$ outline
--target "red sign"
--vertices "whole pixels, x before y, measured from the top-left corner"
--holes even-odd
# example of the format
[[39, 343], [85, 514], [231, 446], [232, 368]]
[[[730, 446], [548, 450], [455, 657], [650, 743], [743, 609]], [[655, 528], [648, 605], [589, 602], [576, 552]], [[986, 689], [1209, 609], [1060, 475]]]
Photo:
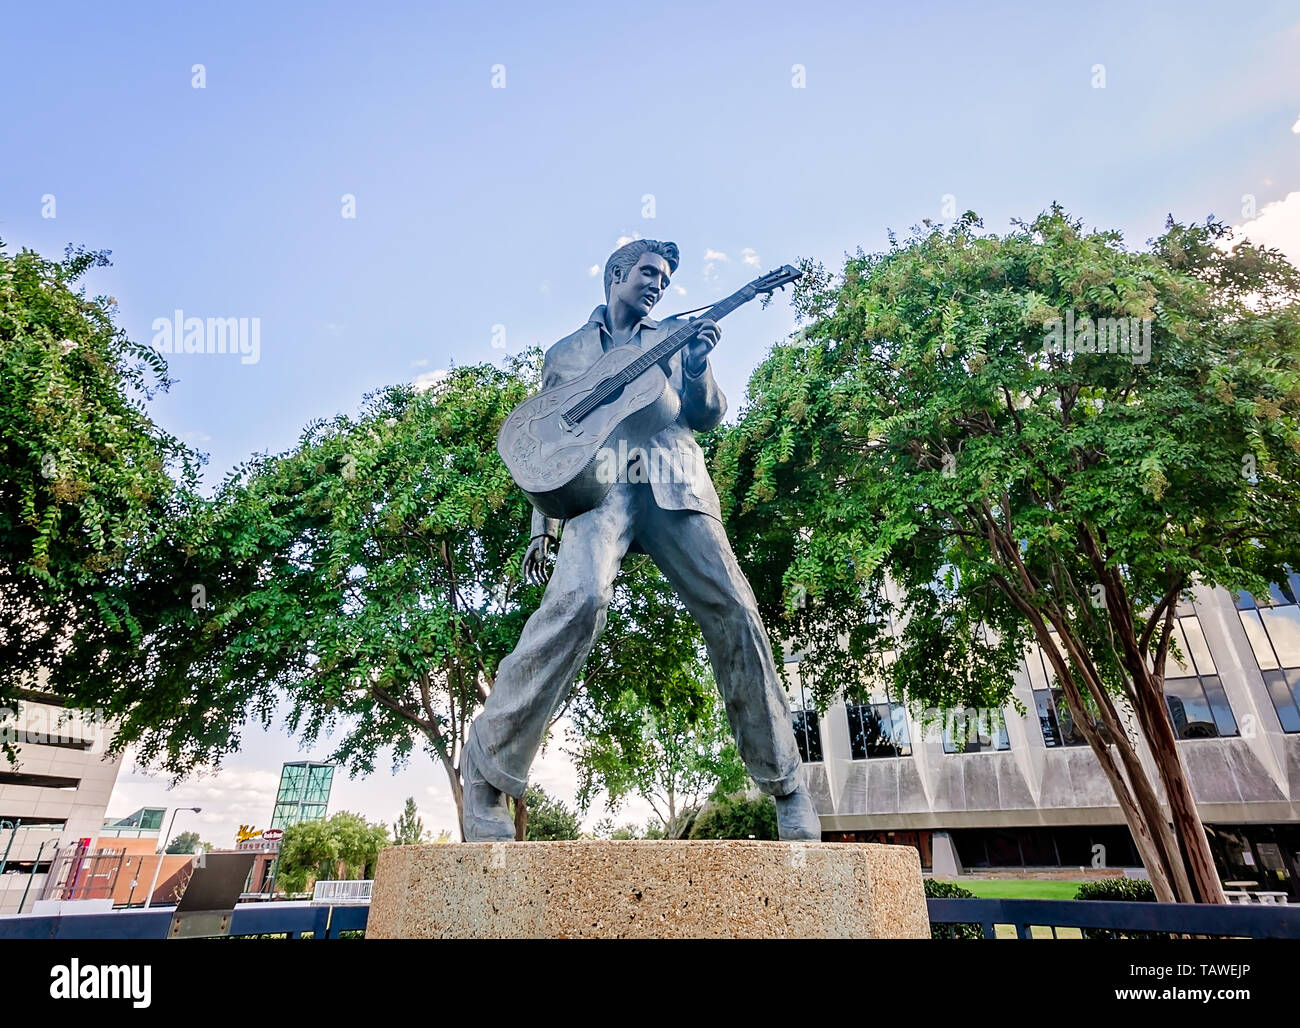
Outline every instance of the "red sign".
[[261, 837], [267, 841], [277, 841], [281, 839], [283, 834], [283, 831], [279, 829], [268, 829], [263, 832]]

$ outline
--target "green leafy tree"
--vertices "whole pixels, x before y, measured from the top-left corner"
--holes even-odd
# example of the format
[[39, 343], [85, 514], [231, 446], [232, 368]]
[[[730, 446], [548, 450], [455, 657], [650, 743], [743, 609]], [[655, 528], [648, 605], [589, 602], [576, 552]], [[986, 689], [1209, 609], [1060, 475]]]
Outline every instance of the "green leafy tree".
[[770, 796], [760, 795], [731, 794], [718, 796], [704, 805], [689, 832], [691, 839], [737, 839], [778, 840], [778, 831], [775, 801]]
[[168, 854], [191, 854], [201, 847], [204, 851], [209, 851], [213, 848], [213, 844], [201, 840], [199, 833], [192, 831], [186, 831], [177, 834], [168, 845], [164, 852]]
[[749, 777], [740, 759], [703, 650], [697, 626], [677, 600], [671, 586], [649, 562], [641, 562], [625, 576], [607, 615], [617, 643], [605, 647], [596, 659], [586, 687], [571, 700], [570, 754], [578, 771], [578, 804], [584, 812], [602, 792], [613, 810], [627, 797], [635, 794], [650, 803], [668, 838], [682, 838], [698, 805], [712, 790], [734, 791], [748, 783]]
[[136, 692], [99, 696], [120, 725], [115, 746], [136, 743], [141, 760], [181, 776], [238, 748], [241, 720], [254, 717], [269, 726], [281, 695], [288, 699], [288, 727], [309, 742], [336, 728], [331, 759], [358, 775], [372, 772], [379, 752], [389, 747], [398, 766], [421, 746], [444, 768], [459, 812], [463, 803], [457, 765], [469, 723], [491, 688], [499, 661], [513, 644], [539, 593], [521, 581], [517, 567], [527, 542], [529, 508], [493, 449], [502, 417], [529, 391], [522, 371], [483, 366], [456, 368], [432, 391], [396, 386], [367, 396], [360, 415], [309, 424], [296, 448], [276, 456], [256, 456], [227, 477], [210, 502], [195, 505], [181, 526], [184, 538], [173, 568], [160, 561], [154, 575], [206, 583], [207, 607], [194, 611], [187, 624], [149, 638], [158, 674]]
[[402, 815], [393, 825], [394, 845], [414, 845], [427, 842], [429, 833], [425, 830], [422, 819], [418, 815], [418, 811], [414, 797], [407, 797]]
[[527, 817], [525, 839], [529, 841], [568, 840], [579, 839], [581, 835], [579, 819], [562, 801], [549, 795], [540, 786], [532, 785], [527, 788], [525, 795]]
[[316, 879], [331, 880], [340, 855], [339, 842], [327, 820], [301, 822], [288, 826], [282, 836], [276, 873], [277, 885], [286, 892], [303, 892]]
[[[1003, 707], [1026, 645], [1041, 646], [1079, 731], [1101, 762], [1160, 900], [1224, 901], [1164, 701], [1163, 683], [1177, 604], [1195, 584], [1261, 591], [1300, 555], [1300, 274], [1278, 253], [1231, 242], [1223, 224], [1175, 224], [1141, 251], [1127, 249], [1116, 232], [1088, 231], [1055, 208], [1004, 236], [982, 234], [972, 213], [947, 229], [922, 230], [884, 253], [852, 256], [837, 279], [811, 264], [795, 298], [806, 327], [791, 344], [777, 346], [752, 377], [747, 413], [718, 445], [719, 481], [731, 531], [769, 623], [806, 653], [800, 672], [824, 704], [836, 691], [859, 700], [870, 682], [887, 682], [920, 707]], [[1138, 335], [1122, 353], [1052, 345], [1066, 323], [1087, 318], [1115, 342], [1113, 319], [1137, 319]], [[1124, 706], [1147, 741], [1173, 815], [1172, 832], [1125, 721]]]
[[302, 892], [316, 880], [364, 879], [373, 878], [373, 869], [380, 850], [391, 843], [386, 825], [369, 823], [361, 815], [346, 811], [341, 811], [327, 819], [297, 823], [286, 828], [282, 837], [276, 883], [289, 892]]
[[[519, 565], [528, 541], [531, 508], [495, 452], [495, 436], [504, 417], [536, 385], [536, 353], [501, 368], [484, 365], [457, 368], [429, 392], [396, 386], [366, 397], [360, 415], [310, 424], [296, 447], [278, 456], [257, 455], [226, 478], [211, 500], [193, 499], [176, 526], [177, 544], [155, 550], [148, 574], [164, 608], [175, 582], [205, 583], [206, 607], [185, 610], [144, 639], [154, 673], [128, 690], [104, 688], [90, 694], [117, 722], [116, 749], [134, 742], [141, 761], [179, 777], [236, 749], [245, 718], [269, 726], [282, 696], [288, 702], [288, 728], [310, 743], [328, 732], [335, 745], [328, 758], [358, 775], [371, 773], [379, 753], [388, 748], [399, 767], [420, 747], [443, 767], [460, 815], [464, 807], [458, 765], [471, 720], [493, 687], [499, 662], [513, 647], [541, 592], [521, 580]], [[665, 635], [658, 646], [628, 636], [642, 628], [623, 614], [646, 606], [640, 590], [661, 587], [656, 573], [624, 576], [610, 626], [585, 667], [580, 685], [600, 702], [615, 694], [615, 683], [686, 654], [689, 645]], [[523, 809], [516, 820], [523, 838]]]
[[137, 587], [142, 557], [166, 543], [183, 503], [183, 489], [194, 487], [201, 458], [152, 422], [144, 403], [168, 383], [164, 359], [149, 346], [131, 341], [113, 322], [115, 298], [89, 298], [77, 284], [91, 268], [109, 264], [107, 253], [70, 248], [63, 262], [50, 261], [27, 249], [11, 256], [0, 243], [0, 660], [0, 709], [35, 690], [51, 690], [81, 707], [87, 681], [107, 690], [128, 688], [148, 663], [139, 646], [147, 628], [157, 617], [157, 599]]

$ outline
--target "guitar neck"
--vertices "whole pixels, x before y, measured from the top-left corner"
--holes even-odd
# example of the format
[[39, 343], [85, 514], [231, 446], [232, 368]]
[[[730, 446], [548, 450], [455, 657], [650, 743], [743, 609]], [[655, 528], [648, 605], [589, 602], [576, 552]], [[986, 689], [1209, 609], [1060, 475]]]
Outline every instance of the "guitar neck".
[[[626, 367], [620, 376], [629, 383], [653, 365], [671, 356], [693, 339], [698, 329], [696, 322], [702, 319], [696, 319], [678, 329], [646, 352], [634, 362]], [[746, 286], [711, 307], [701, 318], [717, 321], [734, 311], [754, 297], [755, 293], [750, 286]]]
[[[596, 408], [657, 363], [661, 362], [685, 346], [697, 334], [699, 318], [678, 329], [625, 367], [618, 373], [605, 380], [593, 391], [563, 414], [564, 421], [570, 424], [577, 424]], [[704, 317], [716, 321], [753, 299], [757, 292], [751, 283], [709, 308]]]

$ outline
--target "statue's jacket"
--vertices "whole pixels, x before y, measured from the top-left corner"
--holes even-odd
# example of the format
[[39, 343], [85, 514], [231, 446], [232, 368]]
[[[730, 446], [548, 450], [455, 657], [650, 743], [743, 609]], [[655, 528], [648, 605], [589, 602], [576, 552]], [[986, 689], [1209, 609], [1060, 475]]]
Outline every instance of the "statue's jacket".
[[[681, 400], [678, 419], [646, 440], [629, 441], [629, 447], [642, 446], [650, 463], [649, 483], [657, 506], [664, 510], [695, 510], [721, 520], [720, 501], [706, 469], [703, 452], [693, 433], [710, 430], [721, 422], [728, 404], [715, 381], [708, 361], [699, 376], [688, 375], [683, 366], [683, 351], [679, 350], [668, 362], [670, 384]], [[605, 322], [605, 305], [598, 305], [585, 325], [557, 342], [545, 354], [542, 375], [542, 389], [550, 388], [581, 376], [613, 346]], [[647, 317], [641, 320], [639, 333], [630, 344], [648, 350], [686, 323], [686, 319], [676, 316], [659, 323]], [[538, 511], [534, 513], [534, 534], [539, 534], [544, 520]], [[628, 480], [638, 481], [637, 471], [631, 471]]]

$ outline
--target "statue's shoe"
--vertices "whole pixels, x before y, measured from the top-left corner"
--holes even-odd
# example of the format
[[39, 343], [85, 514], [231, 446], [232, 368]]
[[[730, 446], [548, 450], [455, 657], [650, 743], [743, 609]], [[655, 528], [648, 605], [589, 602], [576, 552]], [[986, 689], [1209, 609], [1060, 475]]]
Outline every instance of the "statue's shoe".
[[796, 841], [800, 840], [821, 841], [821, 827], [819, 818], [806, 787], [800, 784], [795, 791], [783, 797], [775, 797], [777, 811], [778, 831], [779, 839], [783, 841]]
[[461, 775], [464, 788], [464, 829], [467, 842], [496, 841], [513, 841], [516, 835], [514, 821], [510, 814], [505, 794], [487, 782], [477, 770], [467, 748], [462, 757]]

